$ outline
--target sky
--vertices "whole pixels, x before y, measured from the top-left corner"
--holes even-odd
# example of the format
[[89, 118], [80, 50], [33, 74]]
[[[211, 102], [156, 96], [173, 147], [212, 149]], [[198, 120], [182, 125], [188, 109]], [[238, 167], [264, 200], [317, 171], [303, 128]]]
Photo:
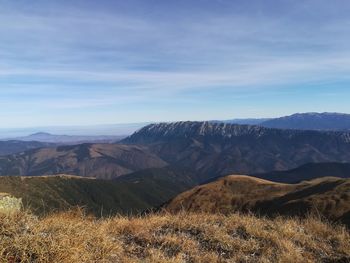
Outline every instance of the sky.
[[350, 112], [350, 1], [346, 0], [273, 0], [98, 0], [35, 0], [0, 0], [0, 128], [67, 125], [88, 125], [161, 121], [224, 119], [240, 118], [275, 117], [300, 112]]

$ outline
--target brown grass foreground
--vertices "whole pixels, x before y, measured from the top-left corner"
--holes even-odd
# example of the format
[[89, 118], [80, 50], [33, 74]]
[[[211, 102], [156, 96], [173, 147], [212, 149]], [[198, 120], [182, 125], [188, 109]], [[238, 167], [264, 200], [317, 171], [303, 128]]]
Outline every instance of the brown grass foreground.
[[50, 215], [40, 219], [28, 213], [22, 212], [0, 216], [0, 248], [1, 262], [326, 262], [350, 262], [350, 234], [343, 226], [333, 226], [313, 218], [303, 220], [278, 218], [273, 220], [246, 215], [233, 214], [229, 216], [219, 215], [180, 213], [176, 215], [166, 214], [153, 214], [143, 217], [118, 217], [99, 219], [86, 216], [82, 212], [76, 211]]

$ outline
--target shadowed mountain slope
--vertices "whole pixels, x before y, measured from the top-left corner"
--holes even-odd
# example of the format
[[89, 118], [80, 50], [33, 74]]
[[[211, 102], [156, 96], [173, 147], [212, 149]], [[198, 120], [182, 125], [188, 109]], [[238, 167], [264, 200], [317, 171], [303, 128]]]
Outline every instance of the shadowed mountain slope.
[[190, 190], [179, 195], [163, 207], [170, 212], [177, 212], [183, 210], [194, 212], [201, 212], [222, 213], [226, 214], [238, 211], [246, 212], [250, 211], [261, 214], [272, 216], [281, 214], [292, 216], [296, 215], [303, 216], [309, 213], [319, 213], [328, 218], [334, 220], [339, 220], [349, 225], [350, 223], [350, 179], [344, 179], [331, 177], [327, 177], [304, 182], [299, 184], [282, 184], [247, 176], [231, 175], [205, 185], [198, 186]]
[[[117, 178], [113, 181], [119, 182], [132, 183], [136, 187], [140, 187], [140, 193], [144, 189], [151, 188], [155, 191], [159, 191], [162, 195], [166, 192], [170, 198], [175, 197], [176, 195], [197, 185], [202, 181], [200, 176], [191, 170], [174, 167], [167, 166], [162, 168], [151, 168], [142, 170], [129, 174]], [[154, 188], [155, 185], [158, 189]]]

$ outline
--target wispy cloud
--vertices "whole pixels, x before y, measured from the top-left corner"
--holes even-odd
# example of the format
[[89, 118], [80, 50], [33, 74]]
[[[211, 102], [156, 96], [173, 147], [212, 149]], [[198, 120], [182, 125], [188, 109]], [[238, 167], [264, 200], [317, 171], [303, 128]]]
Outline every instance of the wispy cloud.
[[104, 1], [98, 4], [89, 1], [74, 5], [70, 1], [63, 4], [41, 1], [32, 7], [11, 1], [0, 1], [0, 103], [25, 107], [38, 104], [43, 109], [80, 109], [110, 107], [122, 104], [127, 108], [134, 107], [139, 103], [153, 103], [152, 112], [168, 98], [181, 103], [189, 93], [196, 93], [201, 100], [210, 101], [203, 91], [229, 90], [233, 93], [274, 89], [285, 89], [299, 85], [308, 89], [308, 84], [336, 81], [350, 81], [350, 17], [346, 14], [350, 9], [348, 2], [338, 1], [334, 4], [316, 1], [285, 1], [285, 7], [268, 1], [262, 6], [258, 0], [248, 4], [243, 1], [197, 1], [179, 1], [178, 6], [161, 3], [151, 8], [140, 1], [131, 1], [127, 4], [117, 1]]

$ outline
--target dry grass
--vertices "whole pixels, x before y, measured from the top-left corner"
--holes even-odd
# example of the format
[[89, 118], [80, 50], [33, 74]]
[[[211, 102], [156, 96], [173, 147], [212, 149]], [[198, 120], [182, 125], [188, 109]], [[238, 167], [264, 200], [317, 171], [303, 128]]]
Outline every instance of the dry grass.
[[164, 206], [166, 210], [173, 213], [183, 210], [190, 212], [204, 212], [229, 214], [237, 211], [244, 212], [253, 212], [257, 214], [271, 216], [281, 215], [288, 216], [303, 216], [307, 214], [312, 214], [321, 215], [332, 221], [342, 222], [350, 227], [350, 179], [344, 179], [332, 177], [324, 177], [309, 181], [305, 181], [297, 184], [282, 184], [255, 178], [254, 177], [238, 175], [231, 175], [219, 179], [213, 182], [196, 187], [180, 194], [173, 199]]
[[294, 262], [350, 262], [350, 236], [346, 229], [340, 226], [333, 226], [313, 218], [303, 220], [285, 219], [279, 218], [272, 220], [246, 215], [233, 214], [229, 216], [219, 215], [180, 213], [176, 215], [164, 214], [154, 214], [143, 217], [117, 217], [101, 219], [85, 216], [80, 210], [65, 213], [55, 214], [42, 218], [37, 218], [29, 213], [21, 212], [14, 214], [0, 214], [0, 253], [2, 262]]

